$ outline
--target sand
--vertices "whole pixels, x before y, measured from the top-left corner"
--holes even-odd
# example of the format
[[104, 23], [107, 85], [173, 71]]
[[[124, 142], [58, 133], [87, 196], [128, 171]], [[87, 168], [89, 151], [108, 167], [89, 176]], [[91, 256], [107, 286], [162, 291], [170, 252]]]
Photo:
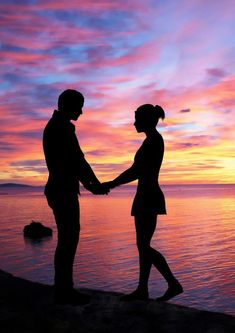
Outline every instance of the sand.
[[36, 332], [45, 333], [49, 332], [52, 333], [93, 333], [97, 332], [102, 333], [146, 333], [159, 333], [164, 332], [181, 333], [188, 332], [202, 333], [206, 332], [210, 333], [235, 332], [235, 317], [219, 313], [214, 313], [172, 304], [164, 303], [158, 303], [152, 300], [148, 301], [122, 302], [120, 299], [121, 294], [94, 290], [85, 290], [92, 295], [92, 302], [83, 307], [78, 306], [74, 307], [69, 305], [63, 306], [53, 304], [53, 291], [51, 286], [36, 283], [19, 278], [0, 270], [0, 319], [1, 323], [0, 330], [1, 333], [32, 333]]

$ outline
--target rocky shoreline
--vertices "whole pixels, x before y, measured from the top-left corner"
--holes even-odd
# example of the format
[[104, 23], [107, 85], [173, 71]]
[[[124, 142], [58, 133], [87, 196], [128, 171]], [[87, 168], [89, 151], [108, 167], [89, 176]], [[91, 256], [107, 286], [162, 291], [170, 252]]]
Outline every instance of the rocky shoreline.
[[121, 294], [116, 293], [92, 290], [85, 290], [92, 295], [92, 302], [84, 307], [60, 306], [53, 304], [52, 287], [22, 279], [0, 270], [0, 325], [2, 333], [50, 333], [119, 333], [150, 333], [154, 332], [191, 333], [231, 333], [235, 332], [235, 317], [219, 313], [212, 313], [182, 306], [165, 303], [159, 303], [152, 301], [121, 302], [120, 299]]

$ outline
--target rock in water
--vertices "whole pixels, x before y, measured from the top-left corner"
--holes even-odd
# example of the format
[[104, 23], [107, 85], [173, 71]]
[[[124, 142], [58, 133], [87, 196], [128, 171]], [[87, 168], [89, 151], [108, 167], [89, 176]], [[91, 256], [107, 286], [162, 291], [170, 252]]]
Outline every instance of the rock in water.
[[48, 227], [45, 227], [42, 223], [33, 221], [30, 224], [25, 226], [23, 230], [25, 238], [26, 237], [32, 238], [35, 239], [50, 236], [52, 236], [52, 229]]

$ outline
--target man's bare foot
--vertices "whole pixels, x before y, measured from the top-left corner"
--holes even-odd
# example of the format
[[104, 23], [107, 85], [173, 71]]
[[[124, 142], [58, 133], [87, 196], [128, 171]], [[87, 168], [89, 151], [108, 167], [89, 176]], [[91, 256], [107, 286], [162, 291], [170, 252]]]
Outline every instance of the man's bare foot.
[[55, 293], [54, 298], [55, 303], [59, 305], [64, 305], [68, 304], [74, 306], [79, 306], [85, 305], [89, 303], [91, 299], [91, 297], [90, 295], [79, 292], [77, 290], [73, 289], [72, 290], [66, 293], [62, 292], [58, 293], [60, 292]]
[[170, 286], [169, 286], [167, 290], [164, 294], [164, 295], [158, 298], [156, 298], [156, 301], [167, 301], [176, 296], [182, 293], [183, 293], [183, 288], [181, 284], [176, 280], [176, 282]]

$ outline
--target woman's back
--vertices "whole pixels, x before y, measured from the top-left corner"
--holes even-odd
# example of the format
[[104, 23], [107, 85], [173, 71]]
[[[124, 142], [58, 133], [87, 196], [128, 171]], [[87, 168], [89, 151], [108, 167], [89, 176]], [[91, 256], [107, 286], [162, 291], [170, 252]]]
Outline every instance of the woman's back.
[[163, 158], [164, 152], [164, 142], [162, 137], [159, 132], [155, 131], [155, 132], [146, 138], [141, 146], [137, 152], [135, 156], [135, 165], [138, 171], [138, 190], [150, 190], [157, 186], [158, 186], [158, 179], [159, 173]]

